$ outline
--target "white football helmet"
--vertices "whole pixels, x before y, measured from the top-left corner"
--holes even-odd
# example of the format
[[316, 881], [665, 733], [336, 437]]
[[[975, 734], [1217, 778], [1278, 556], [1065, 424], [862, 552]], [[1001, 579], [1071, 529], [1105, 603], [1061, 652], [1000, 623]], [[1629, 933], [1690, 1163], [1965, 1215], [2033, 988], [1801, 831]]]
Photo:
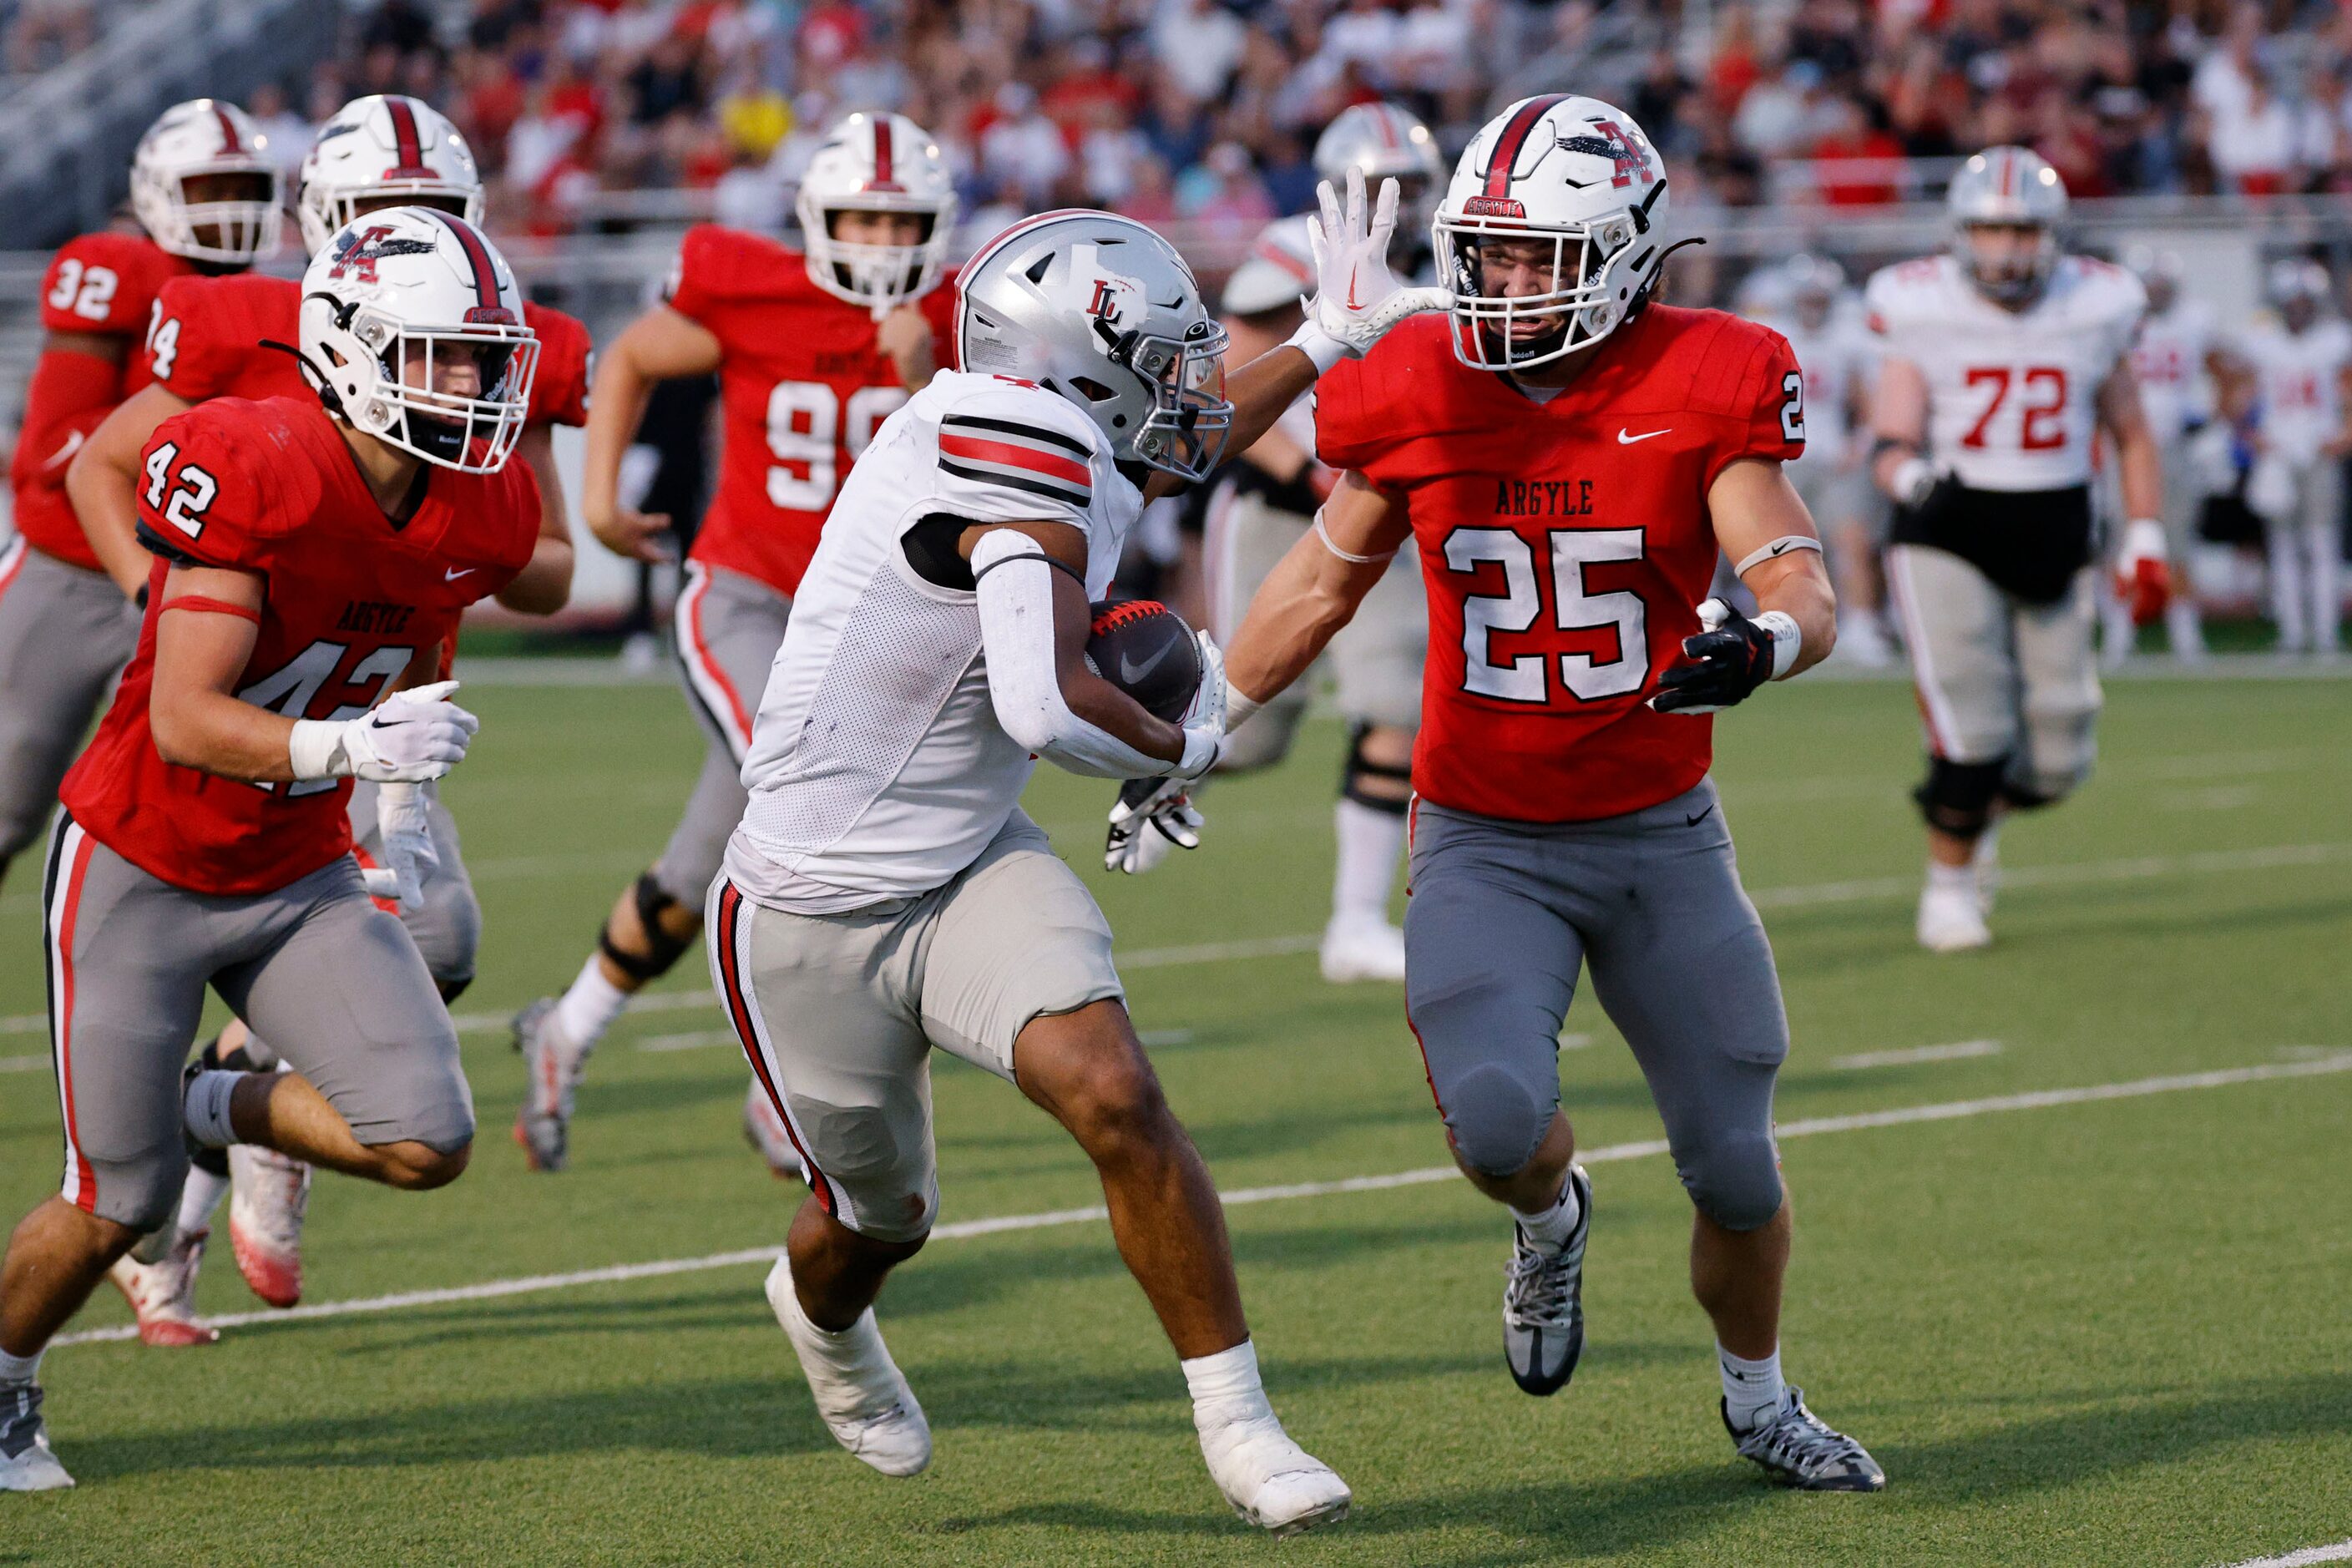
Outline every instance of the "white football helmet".
[[1196, 480], [1205, 478], [1223, 454], [1234, 408], [1223, 391], [1226, 331], [1210, 316], [1191, 269], [1171, 245], [1140, 223], [1098, 211], [1067, 209], [1028, 218], [1001, 233], [976, 255], [961, 274], [957, 336], [958, 362], [966, 371], [1034, 381], [1082, 408], [1109, 439], [1113, 457]]
[[278, 247], [282, 231], [280, 175], [267, 153], [267, 140], [242, 109], [216, 99], [196, 99], [171, 106], [144, 132], [133, 154], [129, 195], [134, 216], [162, 249], [189, 260], [243, 268]]
[[[489, 473], [503, 468], [523, 428], [539, 349], [534, 332], [524, 323], [521, 294], [508, 263], [471, 223], [436, 209], [404, 207], [372, 212], [338, 233], [312, 258], [302, 280], [299, 345], [303, 366], [326, 404], [352, 426], [436, 465], [468, 473]], [[454, 361], [473, 365], [478, 382], [468, 390], [436, 388]]]
[[[1633, 118], [1598, 99], [1552, 93], [1523, 100], [1486, 125], [1465, 151], [1432, 226], [1441, 282], [1454, 289], [1454, 345], [1458, 360], [1475, 368], [1506, 372], [1549, 363], [1609, 336], [1643, 306], [1656, 281], [1666, 247], [1658, 230], [1669, 206], [1664, 161]], [[1549, 268], [1549, 288], [1526, 294], [1488, 293], [1483, 289], [1481, 251], [1486, 247], [1549, 247], [1533, 268]]]
[[1377, 193], [1384, 178], [1396, 178], [1400, 186], [1398, 236], [1404, 237], [1429, 225], [1447, 174], [1434, 136], [1420, 120], [1395, 104], [1381, 102], [1350, 106], [1333, 120], [1318, 139], [1311, 160], [1318, 176], [1344, 193], [1348, 170], [1361, 170], [1368, 192]]
[[1316, 290], [1317, 276], [1308, 233], [1310, 218], [1302, 215], [1276, 220], [1261, 231], [1244, 258], [1228, 277], [1219, 302], [1220, 313], [1229, 317], [1250, 316], [1297, 304]]
[[[2067, 192], [2057, 172], [2036, 153], [2021, 146], [1997, 146], [1970, 157], [1954, 176], [1948, 191], [1948, 210], [1954, 227], [1953, 252], [1979, 290], [1996, 302], [2014, 307], [2032, 299], [2043, 288], [2060, 256], [2057, 230], [2067, 211]], [[2021, 266], [1989, 268], [1971, 246], [1969, 231], [1979, 226], [2034, 228], [2040, 237]]]
[[401, 95], [371, 95], [348, 102], [321, 127], [301, 165], [295, 201], [305, 252], [315, 256], [337, 232], [361, 216], [362, 204], [436, 206], [454, 213], [478, 228], [484, 215], [482, 184], [475, 158], [462, 135], [447, 119], [420, 100]]
[[1829, 320], [1846, 284], [1845, 270], [1832, 258], [1813, 253], [1801, 252], [1787, 259], [1782, 268], [1791, 309], [1808, 330], [1817, 330]]
[[[808, 275], [822, 289], [880, 315], [898, 305], [919, 299], [936, 286], [945, 267], [957, 206], [950, 173], [937, 144], [926, 132], [903, 114], [857, 112], [839, 122], [810, 158], [795, 203], [803, 232]], [[913, 246], [845, 243], [832, 235], [832, 217], [843, 212], [914, 213], [929, 220], [922, 237]]]

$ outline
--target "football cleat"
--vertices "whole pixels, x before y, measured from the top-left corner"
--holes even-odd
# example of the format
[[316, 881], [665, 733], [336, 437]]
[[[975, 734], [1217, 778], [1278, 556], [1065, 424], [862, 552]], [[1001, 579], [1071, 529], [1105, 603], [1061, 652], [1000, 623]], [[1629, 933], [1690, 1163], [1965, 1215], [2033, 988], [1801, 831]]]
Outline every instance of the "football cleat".
[[37, 1384], [27, 1383], [0, 1386], [0, 1491], [38, 1491], [72, 1488], [76, 1483], [50, 1450], [41, 1413], [43, 1393]]
[[1331, 1468], [1305, 1451], [1286, 1434], [1276, 1416], [1261, 1403], [1232, 1420], [1209, 1419], [1197, 1426], [1200, 1442], [1210, 1474], [1231, 1508], [1245, 1521], [1282, 1539], [1344, 1518], [1352, 1503], [1351, 1490]]
[[1981, 903], [1981, 894], [1977, 887], [1959, 888], [1939, 887], [1931, 882], [1923, 889], [1916, 919], [1916, 937], [1920, 946], [1933, 952], [1947, 953], [1985, 948], [1993, 941]]
[[310, 1164], [258, 1144], [235, 1144], [228, 1150], [231, 1176], [229, 1231], [237, 1268], [255, 1295], [273, 1308], [290, 1308], [298, 1303], [302, 1293], [301, 1233], [313, 1177]]
[[772, 1101], [757, 1079], [749, 1087], [744, 1110], [744, 1134], [747, 1142], [758, 1152], [778, 1180], [806, 1180], [803, 1163]]
[[1403, 931], [1379, 917], [1360, 913], [1335, 914], [1323, 933], [1318, 952], [1320, 972], [1325, 982], [1337, 984], [1361, 982], [1402, 983], [1406, 973]]
[[798, 1356], [821, 1416], [838, 1442], [853, 1455], [885, 1475], [906, 1477], [919, 1473], [929, 1462], [932, 1438], [926, 1416], [885, 1345], [869, 1306], [849, 1328], [836, 1332], [820, 1329], [806, 1317], [798, 1301], [787, 1258], [780, 1258], [767, 1278], [765, 1289], [772, 1309]]
[[1584, 1337], [1584, 1316], [1580, 1301], [1581, 1272], [1592, 1211], [1592, 1190], [1583, 1167], [1571, 1164], [1568, 1174], [1581, 1205], [1578, 1223], [1567, 1243], [1555, 1252], [1539, 1249], [1515, 1224], [1515, 1250], [1507, 1273], [1503, 1311], [1506, 1360], [1515, 1383], [1528, 1394], [1548, 1396], [1569, 1384], [1580, 1358]]
[[516, 1015], [511, 1025], [514, 1048], [522, 1055], [527, 1068], [528, 1088], [514, 1127], [514, 1141], [523, 1148], [532, 1170], [550, 1173], [563, 1170], [568, 1163], [568, 1124], [573, 1112], [576, 1091], [588, 1053], [561, 1035], [557, 1021], [557, 1003], [554, 997], [541, 997]]
[[1759, 1423], [1744, 1432], [1732, 1426], [1727, 1405], [1719, 1403], [1719, 1412], [1740, 1456], [1759, 1464], [1776, 1482], [1802, 1490], [1878, 1492], [1885, 1487], [1885, 1472], [1859, 1443], [1824, 1424], [1803, 1405], [1801, 1388], [1786, 1387], [1780, 1405]]
[[174, 1228], [156, 1262], [143, 1263], [129, 1253], [112, 1264], [108, 1275], [128, 1300], [136, 1317], [139, 1337], [143, 1344], [164, 1349], [207, 1345], [217, 1342], [220, 1335], [195, 1317], [193, 1301], [196, 1276], [209, 1230], [183, 1233]]

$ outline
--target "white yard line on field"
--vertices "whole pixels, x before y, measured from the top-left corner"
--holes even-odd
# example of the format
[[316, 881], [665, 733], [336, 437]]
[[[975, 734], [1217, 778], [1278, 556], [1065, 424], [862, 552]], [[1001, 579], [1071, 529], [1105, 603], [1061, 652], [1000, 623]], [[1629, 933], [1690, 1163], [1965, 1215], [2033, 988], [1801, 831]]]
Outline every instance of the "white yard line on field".
[[[2338, 1050], [2320, 1059], [2261, 1065], [1789, 1121], [1776, 1128], [1782, 1141], [1825, 1134], [2290, 1079], [2352, 1072], [2352, 1050]], [[227, 1329], [459, 1303], [768, 1262], [779, 1255], [777, 1247], [757, 1247], [692, 1258], [623, 1265], [302, 1306], [286, 1310], [229, 1314], [206, 1320], [215, 1327]], [[1231, 1190], [1221, 1195], [1225, 1207], [1434, 1184], [1458, 1179], [1456, 1168], [1448, 1164], [1383, 1174]], [[1108, 1217], [1104, 1207], [1092, 1206], [950, 1223], [935, 1227], [930, 1239], [946, 1240], [1100, 1221]], [[1669, 1147], [1662, 1138], [1612, 1145], [1580, 1152], [1585, 1165], [1664, 1155]], [[61, 1335], [51, 1343], [58, 1346], [134, 1340], [135, 1326], [121, 1325]]]
[[2230, 1564], [2227, 1568], [2311, 1568], [2311, 1565], [2352, 1561], [2352, 1538], [2332, 1543], [2303, 1549], [2282, 1555], [2264, 1557]]
[[1861, 1053], [1832, 1058], [1828, 1065], [1838, 1069], [1862, 1069], [1881, 1067], [1987, 1057], [2000, 1054], [2003, 1047], [1999, 1040], [1980, 1039], [1950, 1044]]
[[[2326, 866], [2352, 862], [2352, 842], [2327, 842], [2039, 866], [2004, 867], [2000, 878], [2003, 889], [2092, 885], [2189, 875], [2205, 875]], [[1301, 933], [1129, 951], [1116, 954], [1119, 968], [1133, 971], [1295, 954], [1316, 950], [1319, 933]], [[1909, 875], [1754, 889], [1750, 898], [1759, 909], [1784, 909], [1910, 898], [1917, 893], [1917, 878]], [[691, 1009], [716, 1005], [709, 990], [687, 990], [635, 997], [627, 1007], [632, 1012]], [[0, 1016], [0, 1035], [42, 1033], [47, 1026], [45, 1014]], [[505, 1029], [509, 1017], [503, 1014], [467, 1014], [454, 1019], [461, 1033]]]

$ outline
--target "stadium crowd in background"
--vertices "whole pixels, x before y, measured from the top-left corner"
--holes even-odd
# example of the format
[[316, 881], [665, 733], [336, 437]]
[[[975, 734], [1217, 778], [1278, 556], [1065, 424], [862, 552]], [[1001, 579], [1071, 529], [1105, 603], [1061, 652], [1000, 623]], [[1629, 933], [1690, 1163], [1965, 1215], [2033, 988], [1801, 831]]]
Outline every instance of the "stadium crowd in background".
[[956, 169], [967, 214], [1098, 204], [1153, 223], [1185, 217], [1244, 236], [1267, 216], [1307, 205], [1313, 134], [1346, 105], [1389, 97], [1422, 113], [1451, 153], [1490, 105], [1572, 64], [1580, 81], [1624, 103], [1654, 135], [1692, 208], [1798, 198], [1864, 205], [1921, 194], [1910, 161], [1948, 159], [1991, 142], [2025, 143], [2051, 160], [2077, 198], [2144, 192], [2263, 194], [2352, 188], [2352, 23], [2336, 6], [2071, 0], [1822, 0], [1712, 5], [1703, 25], [1667, 7], [1497, 0], [478, 0], [455, 36], [419, 0], [388, 0], [360, 22], [360, 49], [255, 110], [289, 131], [358, 92], [404, 90], [438, 104], [466, 130], [493, 177], [494, 216], [541, 234], [573, 227], [594, 192], [654, 187], [716, 187], [723, 218], [781, 222], [790, 183], [824, 125], [850, 108], [896, 108], [935, 132]]

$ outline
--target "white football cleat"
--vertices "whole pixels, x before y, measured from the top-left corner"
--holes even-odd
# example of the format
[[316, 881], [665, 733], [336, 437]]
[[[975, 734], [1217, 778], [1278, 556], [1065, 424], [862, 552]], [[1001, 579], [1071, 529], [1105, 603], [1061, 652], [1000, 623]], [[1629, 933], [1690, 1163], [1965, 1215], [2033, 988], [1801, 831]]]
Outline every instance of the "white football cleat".
[[158, 1261], [144, 1265], [127, 1253], [109, 1269], [109, 1277], [128, 1300], [136, 1318], [140, 1341], [152, 1347], [176, 1348], [207, 1345], [218, 1342], [218, 1332], [198, 1321], [193, 1304], [194, 1283], [209, 1229], [184, 1233], [174, 1230]]
[[1406, 970], [1403, 931], [1380, 917], [1358, 912], [1334, 914], [1322, 937], [1319, 948], [1319, 966], [1323, 980], [1333, 984], [1360, 982], [1402, 983]]
[[1196, 1418], [1200, 1444], [1212, 1478], [1234, 1512], [1247, 1522], [1282, 1538], [1345, 1518], [1352, 1501], [1351, 1490], [1331, 1468], [1299, 1447], [1261, 1400], [1232, 1419]]
[[761, 1084], [755, 1079], [750, 1083], [744, 1110], [744, 1132], [747, 1142], [759, 1153], [777, 1179], [806, 1181], [805, 1168], [795, 1145]]
[[1992, 939], [1977, 888], [1939, 886], [1931, 880], [1923, 889], [1916, 918], [1916, 937], [1920, 945], [1931, 952], [1948, 953], [1989, 947]]
[[820, 1415], [836, 1439], [848, 1452], [885, 1475], [911, 1477], [929, 1466], [932, 1436], [924, 1413], [887, 1350], [870, 1307], [846, 1331], [828, 1331], [811, 1322], [799, 1304], [787, 1258], [780, 1258], [766, 1279], [766, 1294], [800, 1361]]
[[50, 1450], [41, 1414], [43, 1393], [37, 1384], [28, 1383], [0, 1387], [0, 1490], [30, 1492], [72, 1488], [76, 1483]]
[[310, 1164], [263, 1146], [239, 1143], [228, 1147], [231, 1181], [229, 1231], [237, 1268], [255, 1295], [272, 1307], [289, 1308], [299, 1303], [302, 1291], [301, 1233], [313, 1176]]

